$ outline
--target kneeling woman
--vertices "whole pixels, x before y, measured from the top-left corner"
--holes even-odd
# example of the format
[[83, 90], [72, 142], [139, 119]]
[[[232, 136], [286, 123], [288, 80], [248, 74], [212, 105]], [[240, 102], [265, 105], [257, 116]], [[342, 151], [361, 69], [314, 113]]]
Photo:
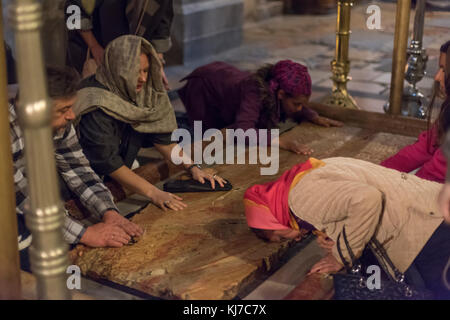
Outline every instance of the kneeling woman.
[[[153, 145], [167, 160], [171, 161], [172, 151], [176, 145], [171, 140], [171, 133], [177, 128], [174, 112], [162, 82], [160, 61], [152, 45], [143, 38], [135, 36], [123, 36], [114, 40], [107, 46], [104, 59], [96, 74], [83, 82], [74, 110], [78, 117], [79, 141], [92, 167], [99, 175], [108, 176], [135, 192], [149, 198], [164, 210], [168, 209], [179, 210], [186, 206], [178, 196], [160, 190], [136, 174], [130, 169], [141, 147], [149, 147]], [[215, 188], [215, 181], [223, 187], [224, 179], [207, 174], [197, 166], [192, 165], [192, 159], [181, 153], [182, 159], [186, 169], [191, 173], [194, 179], [203, 183], [208, 179]]]
[[[215, 62], [198, 68], [182, 80], [187, 80], [186, 86], [177, 91], [186, 108], [191, 127], [197, 121], [202, 121], [203, 130], [214, 128], [221, 129], [225, 127], [233, 129], [271, 129], [276, 128], [279, 122], [289, 118], [299, 122], [306, 120], [322, 126], [342, 126], [342, 123], [320, 116], [307, 106], [311, 93], [312, 82], [306, 66], [288, 60], [284, 60], [272, 65], [263, 66], [254, 74], [240, 70], [223, 62]], [[300, 154], [310, 154], [312, 150], [305, 145], [305, 141], [280, 139], [279, 147]], [[268, 144], [272, 143], [269, 136]]]
[[[303, 233], [315, 230], [325, 233], [331, 240], [322, 242], [329, 247], [329, 254], [311, 268], [311, 272], [327, 273], [337, 272], [343, 267], [335, 242], [345, 226], [350, 247], [357, 257], [361, 256], [364, 248], [373, 236], [381, 243], [396, 267], [405, 274], [410, 284], [419, 286], [423, 283], [440, 298], [450, 298], [450, 291], [446, 290], [441, 279], [443, 271], [450, 256], [450, 227], [443, 222], [443, 217], [438, 211], [437, 200], [441, 185], [367, 162], [349, 158], [331, 158], [321, 161], [311, 158], [307, 162], [294, 166], [291, 170], [287, 171], [276, 181], [251, 187], [246, 191], [244, 200], [247, 223], [258, 236], [270, 241], [279, 241], [285, 239], [300, 239]], [[341, 247], [346, 260], [351, 261], [342, 239]]]

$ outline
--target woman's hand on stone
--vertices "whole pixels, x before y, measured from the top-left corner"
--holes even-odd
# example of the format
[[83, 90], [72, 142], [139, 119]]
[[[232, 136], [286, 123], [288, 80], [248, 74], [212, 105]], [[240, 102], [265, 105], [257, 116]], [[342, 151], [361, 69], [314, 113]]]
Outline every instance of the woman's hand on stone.
[[344, 124], [342, 122], [331, 119], [325, 117], [319, 116], [318, 116], [311, 120], [311, 122], [320, 126], [327, 127], [342, 127]]
[[222, 178], [216, 174], [212, 175], [197, 167], [195, 167], [191, 169], [191, 173], [194, 180], [198, 181], [203, 184], [204, 184], [206, 180], [209, 180], [211, 184], [212, 189], [215, 189], [215, 184], [218, 183], [223, 188], [226, 183], [226, 181]]
[[314, 273], [336, 273], [342, 269], [343, 265], [339, 262], [336, 259], [330, 252], [328, 255], [323, 258], [313, 266], [308, 274], [309, 275], [313, 274]]
[[311, 155], [314, 151], [306, 145], [302, 143], [302, 141], [298, 139], [280, 139], [280, 147], [283, 149], [302, 155]]
[[175, 211], [182, 210], [187, 207], [187, 205], [181, 201], [184, 200], [180, 197], [171, 193], [162, 191], [156, 188], [155, 189], [150, 197], [151, 201], [157, 206], [166, 211], [170, 209]]

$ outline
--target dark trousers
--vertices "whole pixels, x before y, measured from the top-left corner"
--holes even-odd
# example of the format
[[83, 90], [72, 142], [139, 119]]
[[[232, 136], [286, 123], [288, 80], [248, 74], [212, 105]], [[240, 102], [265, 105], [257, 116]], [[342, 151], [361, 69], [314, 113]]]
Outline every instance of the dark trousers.
[[448, 225], [443, 222], [436, 230], [415, 259], [412, 264], [405, 273], [407, 282], [419, 288], [425, 287], [433, 292], [437, 299], [445, 299], [450, 300], [450, 290], [446, 288], [442, 277], [450, 278], [450, 275], [443, 275], [444, 270], [450, 258], [450, 225]]

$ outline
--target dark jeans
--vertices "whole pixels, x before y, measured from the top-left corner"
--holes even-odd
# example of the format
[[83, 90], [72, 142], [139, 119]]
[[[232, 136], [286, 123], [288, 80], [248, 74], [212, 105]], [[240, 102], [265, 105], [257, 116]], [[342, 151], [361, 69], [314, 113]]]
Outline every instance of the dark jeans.
[[[412, 264], [405, 273], [406, 281], [417, 288], [426, 288], [432, 291], [435, 295], [437, 299], [443, 299], [450, 300], [450, 291], [445, 286], [443, 280], [443, 273], [450, 257], [450, 226], [443, 222], [436, 230], [415, 259]], [[447, 279], [450, 275], [446, 274]]]

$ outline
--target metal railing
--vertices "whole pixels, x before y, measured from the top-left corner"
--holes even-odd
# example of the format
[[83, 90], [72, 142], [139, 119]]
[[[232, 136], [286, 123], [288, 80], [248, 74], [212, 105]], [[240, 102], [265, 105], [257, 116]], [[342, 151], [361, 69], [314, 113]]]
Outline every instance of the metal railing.
[[[0, 122], [0, 178], [0, 201], [1, 205], [0, 220], [0, 233], [1, 237], [0, 246], [0, 299], [21, 299], [20, 274], [18, 247], [17, 218], [16, 217], [13, 172], [13, 164], [11, 152], [11, 142], [8, 119], [7, 90], [6, 60], [4, 47], [2, 14], [0, 14]], [[2, 7], [0, 2], [0, 13], [2, 12]]]
[[67, 245], [63, 238], [62, 230], [64, 215], [63, 208], [59, 193], [54, 151], [51, 123], [52, 107], [47, 95], [46, 77], [44, 70], [43, 53], [41, 40], [42, 14], [41, 4], [35, 0], [16, 0], [9, 8], [9, 20], [15, 34], [16, 57], [17, 73], [20, 90], [19, 102], [17, 106], [17, 112], [24, 138], [27, 179], [30, 202], [30, 208], [26, 215], [26, 223], [32, 234], [32, 243], [29, 249], [31, 269], [37, 280], [37, 293], [39, 299], [70, 299], [70, 294], [66, 285], [66, 271], [68, 264]]

